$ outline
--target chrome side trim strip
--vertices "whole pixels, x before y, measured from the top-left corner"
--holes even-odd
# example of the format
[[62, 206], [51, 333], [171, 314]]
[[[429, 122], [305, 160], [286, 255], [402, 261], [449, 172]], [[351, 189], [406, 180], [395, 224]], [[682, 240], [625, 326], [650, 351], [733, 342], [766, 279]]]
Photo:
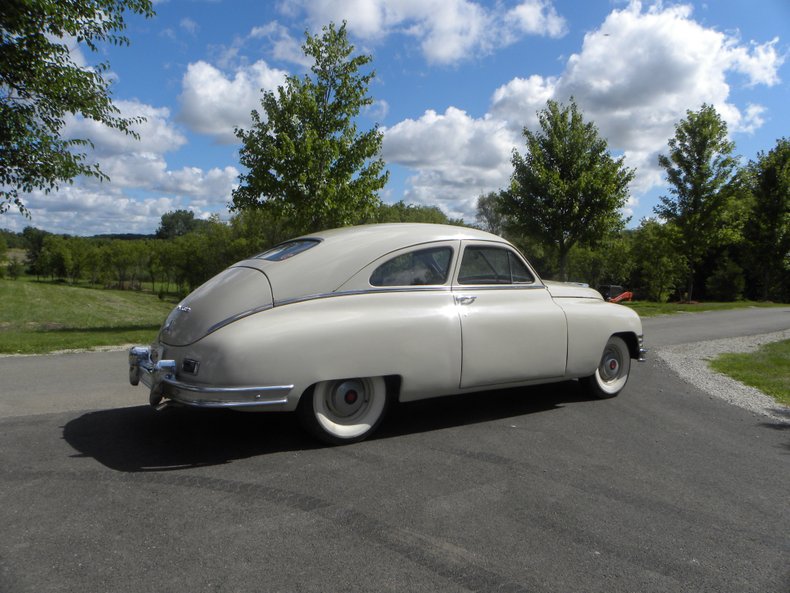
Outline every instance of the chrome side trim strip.
[[220, 329], [225, 326], [245, 317], [268, 310], [274, 307], [273, 303], [256, 307], [229, 317], [213, 325], [206, 331], [205, 335], [208, 335]]
[[[294, 385], [265, 386], [221, 387], [216, 387], [190, 384], [165, 377], [162, 382], [180, 391], [204, 395], [223, 394], [238, 396], [263, 397], [265, 395], [277, 395], [281, 394], [286, 395], [293, 389]], [[264, 403], [255, 401], [254, 404]]]
[[409, 292], [449, 292], [453, 289], [449, 286], [444, 285], [440, 286], [417, 286], [395, 287], [364, 289], [351, 290], [338, 292], [322, 293], [293, 298], [280, 301], [275, 301], [275, 307], [298, 303], [312, 300], [316, 300], [344, 296], [356, 296], [366, 294], [400, 293]]
[[355, 296], [367, 294], [405, 293], [410, 292], [444, 292], [461, 291], [465, 292], [475, 290], [534, 290], [547, 288], [542, 284], [532, 284], [522, 285], [518, 284], [506, 285], [465, 285], [417, 286], [394, 287], [362, 289], [316, 294], [279, 301], [275, 301], [275, 307], [298, 303], [313, 300], [345, 296]]
[[224, 408], [228, 409], [245, 408], [254, 408], [273, 405], [285, 405], [288, 401], [287, 397], [274, 400], [255, 401], [247, 402], [223, 401], [189, 400], [176, 397], [166, 401], [176, 402], [187, 406], [199, 408], [214, 409]]
[[514, 290], [532, 290], [545, 289], [546, 286], [542, 284], [527, 284], [523, 285], [517, 284], [503, 284], [501, 285], [457, 285], [454, 289], [459, 292], [477, 291]]

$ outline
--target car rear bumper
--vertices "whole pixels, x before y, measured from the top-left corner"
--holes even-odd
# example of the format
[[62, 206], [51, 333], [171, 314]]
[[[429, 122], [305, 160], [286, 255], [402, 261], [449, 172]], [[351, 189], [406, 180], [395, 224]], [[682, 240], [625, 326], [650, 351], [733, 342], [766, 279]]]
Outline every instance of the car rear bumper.
[[173, 403], [202, 408], [227, 408], [251, 410], [263, 410], [284, 406], [288, 401], [288, 396], [293, 389], [294, 385], [258, 386], [217, 386], [184, 382], [177, 379], [177, 364], [175, 360], [161, 360], [154, 362], [151, 356], [151, 349], [146, 347], [132, 347], [129, 352], [129, 380], [132, 385], [137, 385], [141, 382], [150, 388], [149, 403], [158, 409]]

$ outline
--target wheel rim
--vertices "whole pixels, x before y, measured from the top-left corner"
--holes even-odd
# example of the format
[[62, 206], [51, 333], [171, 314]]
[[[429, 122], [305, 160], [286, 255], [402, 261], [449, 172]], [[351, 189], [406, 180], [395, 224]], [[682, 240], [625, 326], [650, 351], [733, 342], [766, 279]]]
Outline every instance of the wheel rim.
[[595, 372], [594, 379], [601, 393], [609, 395], [616, 395], [626, 384], [630, 370], [630, 353], [626, 344], [620, 337], [613, 336], [606, 345], [598, 367]]
[[353, 379], [336, 383], [327, 391], [324, 402], [328, 413], [338, 419], [350, 420], [359, 414], [363, 414], [365, 410], [370, 404], [370, 396], [367, 388], [364, 382], [358, 379]]
[[603, 383], [608, 384], [613, 384], [621, 378], [621, 371], [623, 368], [622, 355], [619, 349], [609, 344], [604, 352], [599, 368], [599, 375]]
[[325, 433], [335, 439], [342, 440], [352, 440], [361, 438], [375, 428], [383, 414], [386, 402], [386, 386], [382, 377], [358, 378], [322, 382], [316, 386], [313, 401], [314, 416], [319, 428]]

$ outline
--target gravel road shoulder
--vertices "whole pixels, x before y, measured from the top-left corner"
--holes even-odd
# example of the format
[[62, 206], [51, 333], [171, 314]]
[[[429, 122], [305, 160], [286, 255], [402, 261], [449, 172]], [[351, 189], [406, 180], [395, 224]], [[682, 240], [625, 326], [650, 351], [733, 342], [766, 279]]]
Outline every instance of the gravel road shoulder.
[[751, 387], [715, 371], [710, 368], [708, 362], [723, 353], [746, 353], [755, 351], [765, 344], [790, 338], [790, 329], [772, 333], [744, 337], [713, 340], [665, 347], [659, 349], [653, 354], [667, 363], [669, 367], [689, 383], [715, 397], [723, 399], [731, 404], [744, 408], [754, 413], [766, 416], [790, 424], [790, 408], [780, 404], [756, 388]]

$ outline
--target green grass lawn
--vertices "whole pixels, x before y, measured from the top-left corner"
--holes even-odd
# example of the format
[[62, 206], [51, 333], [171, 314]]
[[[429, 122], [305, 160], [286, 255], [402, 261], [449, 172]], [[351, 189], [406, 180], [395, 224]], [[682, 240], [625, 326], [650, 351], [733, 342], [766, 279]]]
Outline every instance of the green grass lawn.
[[731, 353], [721, 355], [709, 363], [712, 368], [735, 379], [758, 389], [771, 396], [782, 404], [790, 406], [790, 340], [785, 340], [764, 345], [754, 353]]
[[172, 308], [174, 303], [160, 301], [157, 297], [147, 293], [85, 288], [23, 279], [13, 280], [6, 279], [0, 281], [0, 353], [42, 353], [65, 349], [87, 349], [103, 346], [130, 343], [148, 344], [154, 339], [162, 322]]
[[634, 309], [642, 317], [650, 317], [665, 314], [688, 313], [719, 310], [740, 309], [754, 307], [788, 307], [788, 304], [759, 302], [752, 301], [720, 302], [680, 303], [663, 303], [640, 301], [620, 303]]

